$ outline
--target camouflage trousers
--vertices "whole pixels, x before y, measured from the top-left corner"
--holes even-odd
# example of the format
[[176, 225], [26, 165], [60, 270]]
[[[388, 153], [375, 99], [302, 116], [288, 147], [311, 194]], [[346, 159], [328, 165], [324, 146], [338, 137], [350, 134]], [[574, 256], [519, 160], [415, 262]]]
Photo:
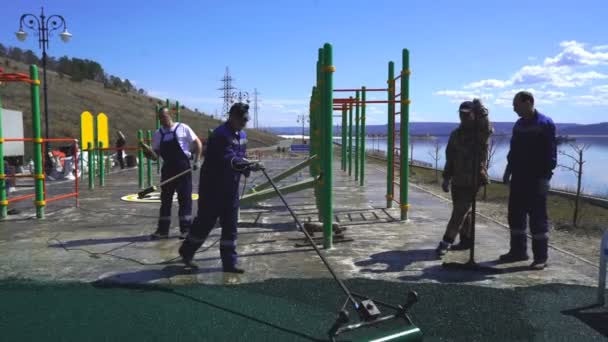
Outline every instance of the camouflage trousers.
[[452, 213], [449, 221], [447, 225], [445, 233], [443, 237], [443, 241], [452, 244], [459, 233], [461, 234], [461, 240], [465, 240], [470, 239], [471, 225], [471, 213], [472, 201], [474, 196], [473, 189], [470, 187], [457, 186], [451, 185], [451, 195], [453, 203]]

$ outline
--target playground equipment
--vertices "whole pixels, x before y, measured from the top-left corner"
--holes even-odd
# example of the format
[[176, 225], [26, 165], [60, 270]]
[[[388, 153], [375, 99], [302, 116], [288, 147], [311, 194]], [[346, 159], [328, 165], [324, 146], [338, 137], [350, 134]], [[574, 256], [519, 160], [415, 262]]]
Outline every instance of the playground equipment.
[[4, 143], [12, 141], [26, 141], [33, 142], [34, 171], [32, 176], [34, 180], [35, 193], [7, 199], [6, 188], [6, 176], [4, 168], [4, 162], [0, 163], [0, 218], [5, 218], [7, 215], [7, 207], [10, 202], [20, 201], [31, 198], [35, 198], [36, 214], [36, 218], [44, 218], [45, 214], [45, 207], [47, 203], [67, 198], [74, 197], [78, 207], [78, 177], [75, 177], [75, 192], [52, 197], [46, 197], [46, 187], [43, 160], [43, 142], [70, 142], [75, 145], [73, 149], [74, 153], [73, 157], [77, 170], [77, 160], [76, 156], [77, 146], [77, 139], [41, 139], [40, 114], [40, 82], [38, 76], [38, 69], [36, 65], [30, 65], [30, 76], [20, 73], [4, 73], [0, 68], [0, 82], [20, 82], [30, 84], [30, 93], [32, 113], [33, 138], [4, 139], [2, 135], [1, 119], [0, 122], [0, 160], [4, 159]]
[[[332, 163], [333, 159], [333, 111], [341, 111], [342, 122], [341, 169], [351, 176], [353, 159], [354, 165], [355, 181], [359, 182], [360, 186], [364, 186], [366, 151], [365, 147], [366, 127], [366, 104], [388, 104], [388, 120], [387, 187], [386, 194], [387, 208], [391, 208], [393, 202], [399, 203], [401, 212], [401, 220], [407, 220], [409, 207], [408, 188], [409, 168], [407, 168], [409, 135], [409, 77], [411, 73], [409, 69], [409, 50], [402, 49], [402, 70], [398, 76], [394, 77], [394, 62], [390, 61], [388, 65], [388, 88], [371, 88], [333, 89], [333, 73], [336, 69], [332, 64], [332, 46], [326, 43], [318, 52], [317, 69], [317, 82], [313, 88], [310, 103], [310, 156], [316, 155], [320, 158], [312, 162], [309, 173], [319, 181], [315, 184], [315, 197], [319, 215], [319, 221], [323, 221], [324, 239], [324, 248], [332, 248], [333, 199], [332, 195], [333, 181]], [[394, 197], [395, 174], [395, 152], [400, 149], [400, 173], [399, 177], [400, 195], [398, 200]], [[400, 115], [400, 148], [395, 147], [395, 115]], [[367, 92], [387, 92], [387, 100], [367, 100]], [[355, 97], [333, 98], [333, 92], [353, 92]], [[400, 81], [400, 93], [396, 93], [397, 81]], [[395, 111], [395, 104], [400, 104], [400, 112]], [[353, 145], [353, 124], [354, 126], [354, 148]], [[353, 109], [355, 117], [353, 121]]]
[[[411, 291], [408, 295], [407, 300], [405, 304], [401, 306], [396, 306], [373, 300], [366, 296], [351, 292], [337, 275], [319, 249], [306, 229], [305, 229], [284, 198], [281, 192], [269, 176], [263, 167], [261, 170], [270, 185], [281, 200], [291, 215], [300, 231], [305, 234], [308, 241], [322, 261], [338, 285], [347, 297], [347, 301], [339, 312], [338, 317], [328, 332], [329, 337], [333, 342], [342, 333], [352, 331], [360, 328], [376, 326], [377, 324], [391, 320], [399, 319], [403, 319], [406, 323], [405, 327], [396, 329], [387, 333], [380, 333], [380, 336], [370, 336], [365, 339], [368, 341], [418, 341], [422, 340], [422, 333], [420, 329], [414, 325], [408, 313], [410, 309], [418, 300], [417, 292]], [[350, 302], [359, 316], [359, 320], [354, 324], [347, 325], [350, 320], [349, 313], [346, 309], [346, 305]], [[376, 304], [395, 310], [395, 314], [383, 316]], [[354, 299], [358, 298], [362, 300]]]
[[[388, 65], [388, 88], [370, 88], [362, 87], [358, 89], [333, 89], [333, 92], [346, 92], [355, 93], [355, 97], [333, 99], [334, 110], [342, 110], [342, 132], [347, 131], [346, 124], [348, 122], [348, 143], [344, 132], [342, 139], [342, 170], [346, 171], [347, 167], [350, 177], [353, 150], [352, 143], [352, 108], [355, 107], [355, 144], [354, 148], [355, 160], [355, 179], [363, 187], [365, 178], [366, 138], [366, 104], [387, 104], [388, 119], [387, 184], [386, 196], [387, 202], [387, 208], [391, 208], [393, 201], [400, 205], [401, 213], [401, 220], [407, 220], [409, 207], [408, 190], [409, 169], [407, 166], [409, 146], [409, 106], [411, 102], [409, 98], [409, 77], [411, 73], [409, 66], [409, 52], [406, 48], [402, 50], [402, 70], [398, 76], [394, 77], [394, 62], [390, 61]], [[406, 167], [400, 167], [399, 183], [400, 189], [399, 201], [394, 197], [395, 173], [395, 151], [404, 151], [399, 154], [400, 160], [398, 164]], [[367, 92], [387, 92], [387, 100], [366, 100]], [[400, 148], [395, 146], [396, 131], [395, 120], [396, 115], [400, 115]], [[400, 92], [396, 94], [397, 80], [400, 84]], [[395, 104], [400, 104], [400, 111], [395, 111]], [[347, 108], [349, 112], [347, 121], [346, 112]]]

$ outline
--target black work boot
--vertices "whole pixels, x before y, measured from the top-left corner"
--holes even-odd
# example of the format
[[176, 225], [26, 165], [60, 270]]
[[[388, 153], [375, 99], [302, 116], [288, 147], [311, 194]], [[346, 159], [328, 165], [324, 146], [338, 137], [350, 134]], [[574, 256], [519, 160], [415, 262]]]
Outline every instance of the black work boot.
[[511, 251], [509, 251], [509, 252], [499, 257], [499, 262], [504, 263], [510, 263], [529, 260], [529, 257], [526, 252], [522, 253], [518, 253]]
[[229, 267], [223, 267], [223, 272], [228, 273], [234, 273], [241, 274], [245, 273], [245, 270], [236, 267], [236, 266], [233, 266]]
[[458, 244], [454, 245], [451, 246], [450, 249], [451, 250], [457, 251], [468, 250], [472, 247], [472, 242], [470, 238], [462, 237], [461, 238]]
[[438, 257], [440, 257], [446, 254], [450, 246], [449, 244], [443, 241], [441, 241], [435, 250], [436, 253]]
[[159, 230], [156, 230], [154, 233], [149, 236], [151, 240], [168, 239], [169, 237], [169, 236], [168, 232], [164, 232]]
[[184, 242], [180, 247], [178, 251], [178, 252], [182, 259], [182, 261], [186, 267], [191, 268], [198, 268], [198, 264], [197, 266], [193, 261], [194, 254], [187, 251], [186, 242]]

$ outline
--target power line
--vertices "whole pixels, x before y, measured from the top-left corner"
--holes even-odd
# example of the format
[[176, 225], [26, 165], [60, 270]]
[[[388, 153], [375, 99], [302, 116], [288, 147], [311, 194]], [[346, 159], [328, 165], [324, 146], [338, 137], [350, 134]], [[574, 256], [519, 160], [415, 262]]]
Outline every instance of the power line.
[[227, 117], [228, 112], [229, 112], [232, 100], [233, 93], [232, 91], [236, 89], [231, 83], [235, 80], [231, 77], [228, 66], [226, 67], [225, 74], [221, 80], [223, 83], [223, 87], [216, 89], [221, 90], [223, 94], [220, 98], [223, 98], [224, 102], [223, 101], [222, 117]]
[[258, 117], [258, 95], [260, 94], [257, 90], [257, 88], [254, 88], [254, 128], [257, 129], [259, 128]]

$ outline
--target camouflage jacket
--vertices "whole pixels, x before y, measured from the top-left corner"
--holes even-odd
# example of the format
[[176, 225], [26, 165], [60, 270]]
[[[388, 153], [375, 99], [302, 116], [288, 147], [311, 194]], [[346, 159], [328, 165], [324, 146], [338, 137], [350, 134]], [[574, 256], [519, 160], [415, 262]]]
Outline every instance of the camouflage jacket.
[[443, 173], [443, 178], [451, 180], [452, 184], [456, 186], [473, 186], [474, 164], [474, 151], [478, 150], [478, 167], [479, 173], [477, 177], [478, 182], [478, 186], [488, 184], [487, 164], [489, 144], [489, 138], [493, 131], [486, 114], [479, 123], [477, 134], [477, 141], [474, 141], [474, 129], [470, 128], [465, 128], [461, 125], [451, 133], [448, 144], [446, 148], [446, 161]]

